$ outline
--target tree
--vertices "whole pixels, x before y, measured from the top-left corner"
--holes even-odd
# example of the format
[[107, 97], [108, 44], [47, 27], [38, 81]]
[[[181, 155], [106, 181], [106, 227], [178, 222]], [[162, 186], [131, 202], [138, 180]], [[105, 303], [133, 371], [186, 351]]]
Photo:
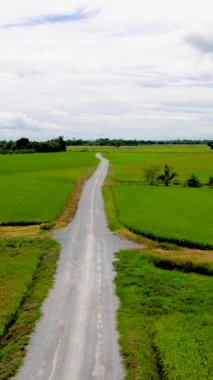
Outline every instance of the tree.
[[58, 141], [60, 151], [66, 151], [66, 143], [63, 138], [63, 136], [59, 136]]
[[192, 174], [186, 182], [186, 186], [191, 187], [198, 188], [202, 186], [201, 182], [200, 181], [196, 175], [194, 174], [196, 173], [192, 173]]
[[144, 170], [144, 177], [146, 182], [150, 185], [154, 185], [157, 179], [158, 172], [160, 171], [160, 167], [156, 165], [151, 165], [150, 167], [142, 169]]
[[16, 145], [17, 149], [27, 149], [29, 145], [30, 142], [28, 138], [23, 137], [21, 138], [20, 139], [16, 141]]
[[170, 168], [167, 164], [165, 164], [164, 169], [164, 173], [160, 175], [157, 179], [163, 182], [165, 186], [169, 186], [172, 182], [178, 175], [177, 173], [172, 171], [173, 170], [171, 166]]

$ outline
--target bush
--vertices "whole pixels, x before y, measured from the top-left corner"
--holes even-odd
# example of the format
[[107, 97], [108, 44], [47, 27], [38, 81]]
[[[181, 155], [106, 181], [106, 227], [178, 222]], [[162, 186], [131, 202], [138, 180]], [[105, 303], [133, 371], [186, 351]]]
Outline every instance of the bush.
[[142, 170], [144, 170], [144, 174], [145, 182], [146, 182], [150, 185], [154, 185], [155, 184], [157, 180], [158, 172], [160, 171], [160, 167], [156, 165], [152, 165], [149, 167]]
[[213, 176], [210, 176], [208, 181], [208, 185], [211, 186], [213, 186]]
[[200, 181], [197, 176], [193, 173], [186, 182], [186, 186], [191, 187], [198, 188], [202, 186], [201, 182]]

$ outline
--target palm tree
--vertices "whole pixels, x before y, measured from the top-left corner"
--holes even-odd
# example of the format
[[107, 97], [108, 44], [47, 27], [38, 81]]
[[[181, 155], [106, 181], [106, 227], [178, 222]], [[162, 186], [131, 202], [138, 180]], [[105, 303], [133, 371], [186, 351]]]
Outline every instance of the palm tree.
[[172, 171], [173, 170], [171, 166], [170, 168], [167, 164], [165, 164], [164, 169], [164, 173], [159, 176], [158, 179], [158, 180], [162, 180], [160, 181], [164, 182], [165, 186], [169, 186], [169, 185], [173, 180], [174, 178], [178, 176], [178, 174], [177, 173]]

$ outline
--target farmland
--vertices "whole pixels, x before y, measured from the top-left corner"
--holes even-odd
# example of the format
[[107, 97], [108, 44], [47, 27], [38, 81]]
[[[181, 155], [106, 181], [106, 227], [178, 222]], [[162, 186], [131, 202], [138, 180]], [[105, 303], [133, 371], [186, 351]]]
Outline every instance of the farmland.
[[[205, 185], [213, 174], [213, 155], [211, 151], [200, 147], [151, 147], [144, 147], [117, 152], [105, 151], [104, 156], [110, 160], [110, 167], [103, 191], [108, 222], [110, 229], [143, 242], [145, 249], [141, 251], [125, 251], [119, 252], [115, 263], [116, 275], [115, 281], [117, 294], [120, 300], [120, 306], [118, 312], [118, 322], [121, 350], [126, 371], [125, 380], [142, 379], [209, 379], [213, 377], [212, 353], [211, 349], [213, 328], [211, 291], [213, 285], [212, 278], [213, 269], [212, 262], [212, 251], [200, 251], [196, 248], [213, 248], [213, 188]], [[164, 186], [161, 182], [149, 186], [145, 180], [145, 169], [153, 165], [158, 167], [161, 174], [165, 164], [171, 166], [178, 174], [179, 185]], [[192, 173], [196, 174], [204, 186], [200, 188], [185, 187], [184, 183]]]
[[122, 225], [139, 234], [142, 232], [145, 236], [155, 239], [156, 237], [162, 241], [169, 241], [175, 243], [181, 243], [188, 246], [213, 247], [213, 241], [212, 215], [213, 215], [212, 189], [207, 188], [201, 189], [197, 189], [178, 187], [150, 186], [128, 185], [116, 185], [114, 188], [110, 187], [109, 191], [113, 192], [115, 202], [118, 212], [118, 218]]
[[212, 208], [212, 199], [213, 195], [212, 188], [205, 186], [199, 189], [183, 187], [182, 185], [166, 187], [161, 185], [157, 186], [149, 186], [144, 183], [144, 169], [152, 165], [157, 165], [162, 168], [166, 163], [173, 167], [179, 175], [178, 180], [183, 185], [187, 178], [194, 172], [204, 184], [207, 183], [208, 179], [212, 174], [213, 162], [213, 155], [211, 151], [205, 152], [182, 152], [177, 153], [174, 146], [174, 152], [170, 152], [122, 153], [104, 153], [110, 162], [110, 168], [107, 182], [104, 190], [105, 202], [111, 228], [115, 230], [120, 226], [124, 226], [138, 234], [143, 234], [154, 239], [173, 241], [173, 242], [187, 245], [204, 247], [208, 248], [213, 247]]
[[[118, 313], [118, 323], [120, 334], [121, 349], [126, 369], [126, 380], [141, 379], [187, 379], [192, 380], [211, 379], [213, 375], [212, 346], [213, 321], [212, 312], [212, 299], [213, 283], [211, 277], [193, 273], [183, 273], [184, 269], [188, 272], [189, 264], [183, 254], [181, 266], [176, 270], [168, 265], [169, 261], [162, 254], [156, 258], [156, 253], [151, 251], [123, 251], [118, 253], [115, 265], [117, 275], [115, 280], [118, 295], [121, 301]], [[202, 264], [199, 269], [202, 270]]]
[[166, 163], [173, 167], [179, 175], [179, 181], [185, 181], [194, 171], [202, 181], [206, 182], [211, 174], [212, 176], [213, 160], [213, 154], [210, 150], [206, 152], [181, 152], [177, 152], [174, 147], [174, 152], [151, 152], [134, 152], [106, 153], [105, 156], [109, 160], [111, 165], [109, 174], [110, 178], [117, 181], [138, 182], [142, 182], [144, 173], [143, 172], [144, 169], [152, 165], [156, 165], [162, 168]]
[[[121, 350], [126, 368], [126, 380], [139, 379], [208, 379], [213, 377], [211, 360], [212, 312], [212, 252], [197, 250], [197, 248], [213, 248], [213, 188], [205, 185], [209, 177], [213, 175], [213, 153], [205, 146], [144, 146], [114, 148], [106, 147], [76, 147], [65, 153], [0, 156], [0, 177], [1, 181], [0, 196], [0, 291], [0, 378], [5, 379], [12, 375], [21, 362], [29, 336], [40, 313], [39, 308], [52, 283], [59, 250], [58, 244], [47, 238], [48, 232], [38, 225], [39, 233], [32, 238], [31, 233], [34, 224], [48, 223], [50, 228], [68, 206], [67, 199], [73, 199], [76, 205], [78, 198], [74, 197], [78, 181], [89, 176], [98, 163], [94, 153], [100, 150], [111, 163], [103, 191], [109, 226], [113, 231], [126, 231], [125, 228], [135, 233], [147, 247], [141, 251], [125, 251], [118, 253], [115, 268], [117, 272], [115, 281], [117, 294], [121, 301], [118, 313], [118, 325], [120, 337]], [[179, 185], [164, 186], [160, 184], [151, 186], [144, 182], [144, 169], [157, 164], [162, 172], [165, 163], [173, 167], [178, 174]], [[194, 171], [204, 185], [200, 188], [183, 187], [184, 182]], [[19, 238], [5, 239], [2, 232], [5, 227], [13, 235], [20, 224], [26, 227], [20, 227], [21, 233], [30, 235]], [[144, 236], [161, 242], [148, 241]], [[186, 245], [195, 249], [185, 249]]]
[[73, 146], [68, 146], [68, 150], [72, 152], [106, 152], [113, 153], [111, 152], [120, 153], [124, 152], [133, 153], [138, 153], [136, 152], [145, 153], [145, 152], [152, 153], [166, 153], [170, 152], [175, 153], [209, 153], [209, 147], [206, 145], [199, 144], [201, 145], [192, 144], [192, 145], [188, 144], [184, 145], [170, 145], [165, 144], [161, 145], [157, 144], [152, 145], [124, 146], [117, 147], [104, 145], [100, 146], [91, 145]]
[[27, 224], [48, 222], [52, 222], [62, 211], [66, 202], [73, 191], [77, 180], [82, 177], [86, 177], [91, 174], [98, 162], [93, 153], [68, 153], [63, 153], [10, 155], [0, 156], [0, 224]]

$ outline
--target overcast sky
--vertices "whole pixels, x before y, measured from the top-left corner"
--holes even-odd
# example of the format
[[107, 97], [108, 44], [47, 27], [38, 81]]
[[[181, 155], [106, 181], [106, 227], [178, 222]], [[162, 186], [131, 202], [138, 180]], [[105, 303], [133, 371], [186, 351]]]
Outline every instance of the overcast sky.
[[213, 139], [213, 0], [66, 0], [0, 0], [2, 4], [0, 14], [0, 139], [17, 139], [24, 136], [36, 140], [44, 140], [62, 135], [66, 138], [97, 138], [101, 137], [151, 139], [191, 138]]

